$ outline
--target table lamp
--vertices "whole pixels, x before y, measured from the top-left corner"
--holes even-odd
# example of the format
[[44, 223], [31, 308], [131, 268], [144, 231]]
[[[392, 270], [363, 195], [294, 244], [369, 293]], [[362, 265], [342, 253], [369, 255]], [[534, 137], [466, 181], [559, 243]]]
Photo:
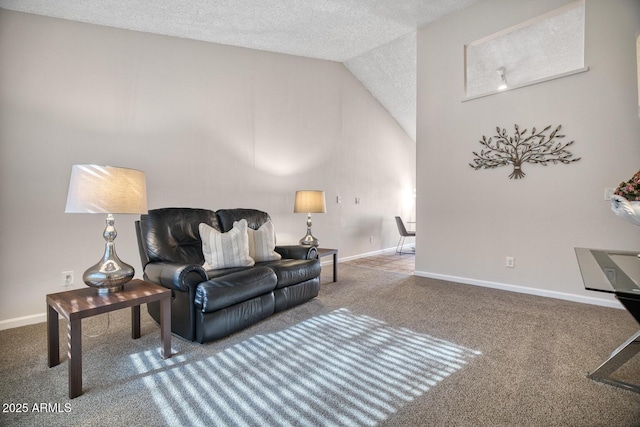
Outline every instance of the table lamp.
[[87, 165], [73, 165], [69, 187], [65, 213], [78, 213], [107, 214], [106, 225], [103, 236], [106, 241], [104, 255], [99, 262], [85, 271], [83, 275], [83, 280], [88, 286], [97, 288], [99, 295], [122, 290], [124, 285], [133, 278], [135, 271], [133, 267], [120, 260], [116, 253], [114, 241], [117, 235], [113, 214], [139, 214], [147, 212], [146, 182], [144, 172], [132, 169], [107, 166]]
[[325, 195], [324, 191], [310, 190], [303, 190], [299, 191], [296, 191], [294, 209], [294, 213], [307, 213], [307, 233], [300, 241], [301, 245], [319, 246], [319, 241], [312, 235], [311, 230], [312, 223], [311, 220], [311, 213], [325, 213], [326, 211]]

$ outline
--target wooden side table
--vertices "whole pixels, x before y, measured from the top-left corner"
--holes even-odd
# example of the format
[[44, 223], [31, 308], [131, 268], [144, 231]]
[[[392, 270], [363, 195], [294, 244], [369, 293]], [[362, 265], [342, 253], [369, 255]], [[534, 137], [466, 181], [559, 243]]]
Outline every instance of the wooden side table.
[[337, 259], [338, 255], [338, 250], [336, 249], [321, 248], [317, 248], [318, 258], [319, 259], [324, 256], [333, 255], [333, 282], [337, 282], [338, 272], [338, 263]]
[[82, 394], [82, 336], [81, 319], [125, 308], [131, 307], [132, 325], [132, 339], [141, 337], [140, 324], [140, 305], [148, 302], [161, 301], [161, 337], [162, 347], [161, 354], [164, 359], [171, 357], [171, 290], [157, 285], [139, 280], [133, 280], [124, 286], [122, 291], [100, 295], [95, 288], [86, 288], [51, 294], [47, 295], [47, 316], [48, 360], [49, 368], [60, 364], [59, 347], [59, 314], [68, 321], [69, 398], [74, 399]]

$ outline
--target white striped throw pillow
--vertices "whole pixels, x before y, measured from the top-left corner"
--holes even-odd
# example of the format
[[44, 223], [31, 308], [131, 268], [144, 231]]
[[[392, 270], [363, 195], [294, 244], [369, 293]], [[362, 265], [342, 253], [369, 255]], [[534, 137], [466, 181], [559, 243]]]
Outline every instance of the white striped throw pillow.
[[[275, 229], [270, 219], [259, 228], [260, 229], [255, 230], [247, 228], [249, 244], [249, 256], [256, 262], [279, 260], [281, 259], [281, 255], [274, 250], [276, 245]], [[234, 227], [235, 225], [239, 222], [234, 222]]]
[[203, 223], [199, 224], [199, 231], [202, 242], [203, 253], [205, 260], [203, 267], [206, 270], [211, 270], [235, 267], [253, 266], [255, 262], [249, 255], [249, 245], [247, 229], [248, 229], [247, 221], [243, 219], [241, 221], [234, 223], [234, 227], [226, 233], [222, 233], [207, 224]]

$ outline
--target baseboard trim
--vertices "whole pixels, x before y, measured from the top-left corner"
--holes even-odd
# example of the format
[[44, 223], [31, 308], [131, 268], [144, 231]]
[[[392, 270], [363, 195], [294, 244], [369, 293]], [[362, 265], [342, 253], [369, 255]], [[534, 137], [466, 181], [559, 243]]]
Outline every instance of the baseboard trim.
[[[37, 314], [4, 320], [0, 321], [0, 330], [3, 330], [40, 323], [48, 321], [46, 320], [46, 312]], [[389, 248], [343, 258], [338, 258], [338, 263], [375, 255], [377, 255], [395, 250], [395, 248]], [[322, 262], [322, 265], [332, 264], [332, 258]]]
[[346, 262], [358, 259], [382, 254], [390, 252], [393, 252], [397, 249], [394, 247], [391, 248], [383, 249], [351, 256], [340, 258], [339, 256], [338, 261], [341, 262]]
[[[594, 305], [620, 309], [625, 308], [616, 300], [611, 300], [603, 298], [590, 297], [553, 291], [545, 290], [514, 285], [467, 278], [456, 276], [446, 275], [416, 270], [413, 275], [429, 278], [464, 284], [472, 285], [502, 290], [553, 298]], [[46, 312], [37, 314], [10, 319], [0, 321], [0, 330], [9, 329], [39, 323], [46, 322]], [[389, 248], [342, 258], [338, 258], [338, 262], [345, 262], [357, 259], [385, 253], [395, 251], [395, 248]], [[323, 265], [332, 263], [332, 259], [322, 263]]]
[[0, 330], [12, 329], [17, 327], [46, 322], [46, 313], [37, 314], [26, 316], [0, 321]]
[[429, 278], [443, 280], [451, 282], [472, 285], [514, 292], [565, 300], [582, 303], [620, 309], [625, 308], [616, 300], [592, 297], [553, 291], [501, 283], [440, 274], [422, 271], [415, 271], [413, 275]]

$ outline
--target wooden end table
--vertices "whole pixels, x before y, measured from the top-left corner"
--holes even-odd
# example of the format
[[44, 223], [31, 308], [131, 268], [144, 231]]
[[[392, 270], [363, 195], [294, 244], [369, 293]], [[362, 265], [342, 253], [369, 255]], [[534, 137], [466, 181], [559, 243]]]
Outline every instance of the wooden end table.
[[82, 394], [82, 336], [81, 319], [125, 308], [131, 307], [132, 329], [132, 338], [136, 339], [141, 336], [140, 323], [140, 305], [149, 302], [160, 301], [161, 315], [161, 339], [162, 345], [161, 354], [164, 359], [171, 357], [171, 290], [157, 285], [139, 280], [132, 280], [124, 286], [122, 291], [99, 295], [97, 289], [89, 287], [47, 295], [47, 314], [48, 362], [49, 368], [60, 364], [59, 347], [59, 314], [68, 321], [69, 398], [74, 399]]
[[337, 282], [338, 272], [338, 251], [337, 249], [321, 248], [317, 248], [318, 258], [319, 259], [324, 256], [333, 255], [333, 282]]

